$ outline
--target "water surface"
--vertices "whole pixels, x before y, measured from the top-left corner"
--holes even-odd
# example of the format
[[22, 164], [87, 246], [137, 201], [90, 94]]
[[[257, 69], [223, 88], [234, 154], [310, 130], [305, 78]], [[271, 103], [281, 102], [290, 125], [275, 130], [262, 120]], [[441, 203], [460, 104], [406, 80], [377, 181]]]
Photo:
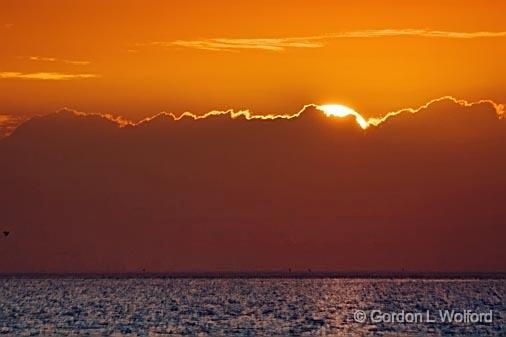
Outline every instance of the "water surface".
[[[438, 280], [346, 279], [57, 279], [11, 279], [0, 279], [0, 332], [9, 335], [148, 335], [235, 335], [239, 336], [312, 335], [324, 336], [373, 335], [502, 335], [506, 333], [505, 316], [506, 280]], [[435, 316], [443, 309], [459, 311], [493, 312], [492, 323], [481, 322], [473, 323], [437, 322], [400, 323], [371, 322], [369, 315], [373, 309], [383, 312], [429, 312]], [[357, 322], [354, 315], [358, 309], [366, 314], [366, 323]]]

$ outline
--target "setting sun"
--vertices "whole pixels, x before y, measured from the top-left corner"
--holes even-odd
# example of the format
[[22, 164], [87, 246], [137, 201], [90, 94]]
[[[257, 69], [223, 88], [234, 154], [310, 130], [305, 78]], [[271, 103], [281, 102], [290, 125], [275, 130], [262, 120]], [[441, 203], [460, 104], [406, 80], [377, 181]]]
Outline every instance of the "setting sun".
[[316, 107], [320, 110], [324, 112], [327, 117], [340, 117], [340, 118], [352, 115], [356, 120], [362, 129], [366, 129], [369, 125], [367, 121], [357, 112], [351, 108], [343, 105], [337, 104], [327, 104]]

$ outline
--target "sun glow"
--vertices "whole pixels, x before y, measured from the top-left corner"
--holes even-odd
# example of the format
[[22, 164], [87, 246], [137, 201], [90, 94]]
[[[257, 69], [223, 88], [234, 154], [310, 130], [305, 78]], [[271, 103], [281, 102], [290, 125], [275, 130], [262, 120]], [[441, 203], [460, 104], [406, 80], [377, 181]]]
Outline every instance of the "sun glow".
[[327, 104], [323, 105], [317, 106], [317, 109], [321, 110], [328, 117], [338, 117], [340, 118], [352, 115], [355, 119], [362, 129], [366, 129], [369, 125], [369, 124], [359, 113], [352, 109], [343, 105], [335, 104]]

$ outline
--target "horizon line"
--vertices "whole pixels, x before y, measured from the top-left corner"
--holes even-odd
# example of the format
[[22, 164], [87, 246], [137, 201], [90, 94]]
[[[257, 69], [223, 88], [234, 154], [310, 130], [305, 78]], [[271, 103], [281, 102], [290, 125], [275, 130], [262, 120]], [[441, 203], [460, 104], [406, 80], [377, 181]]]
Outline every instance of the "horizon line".
[[82, 278], [87, 279], [117, 279], [141, 278], [150, 279], [156, 278], [169, 279], [274, 279], [278, 278], [289, 279], [407, 279], [506, 279], [506, 271], [317, 271], [302, 270], [284, 271], [267, 271], [269, 270], [257, 271], [252, 270], [250, 271], [123, 271], [107, 272], [103, 271], [73, 272], [68, 271], [64, 272], [0, 272], [0, 279], [24, 278], [29, 279], [78, 279]]

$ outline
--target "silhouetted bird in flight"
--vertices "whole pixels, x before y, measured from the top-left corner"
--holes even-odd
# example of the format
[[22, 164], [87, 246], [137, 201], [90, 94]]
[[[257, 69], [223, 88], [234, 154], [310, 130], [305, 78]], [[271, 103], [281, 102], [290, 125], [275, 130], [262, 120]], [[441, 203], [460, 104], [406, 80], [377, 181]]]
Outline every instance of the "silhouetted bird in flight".
[[10, 231], [3, 231], [3, 234], [6, 238], [10, 233]]

